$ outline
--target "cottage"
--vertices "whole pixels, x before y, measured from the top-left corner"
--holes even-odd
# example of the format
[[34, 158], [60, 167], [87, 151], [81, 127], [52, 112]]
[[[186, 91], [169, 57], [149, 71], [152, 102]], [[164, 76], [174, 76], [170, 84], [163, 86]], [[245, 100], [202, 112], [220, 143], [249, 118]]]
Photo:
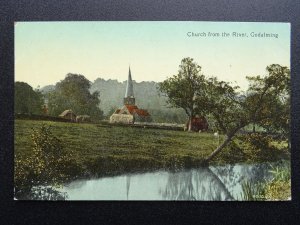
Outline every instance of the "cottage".
[[149, 122], [151, 121], [151, 117], [148, 111], [143, 109], [139, 109], [135, 104], [135, 99], [133, 89], [133, 85], [130, 68], [129, 66], [129, 71], [126, 90], [124, 100], [123, 98], [124, 105], [122, 108], [118, 109], [111, 115], [110, 119], [110, 123], [134, 124], [134, 122]]
[[71, 109], [67, 109], [69, 110], [66, 110], [59, 115], [59, 117], [67, 119], [73, 122], [77, 121], [76, 120], [76, 115]]
[[[192, 118], [192, 123], [191, 130], [194, 131], [198, 132], [199, 131], [207, 131], [208, 129], [208, 123], [205, 117], [203, 116], [202, 116], [197, 115]], [[190, 127], [189, 126], [190, 121], [189, 120], [186, 124], [186, 128]]]

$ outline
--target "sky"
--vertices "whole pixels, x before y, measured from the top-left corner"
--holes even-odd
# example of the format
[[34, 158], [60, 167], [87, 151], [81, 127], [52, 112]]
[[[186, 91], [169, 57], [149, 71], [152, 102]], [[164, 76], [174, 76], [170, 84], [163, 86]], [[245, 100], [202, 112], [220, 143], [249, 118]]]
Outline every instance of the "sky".
[[[246, 76], [262, 75], [266, 74], [265, 68], [272, 63], [290, 67], [290, 23], [284, 23], [195, 22], [163, 21], [143, 22], [124, 21], [114, 22], [104, 21], [106, 22], [17, 22], [15, 26], [15, 81], [23, 81], [35, 88], [57, 83], [65, 78], [66, 74], [71, 73], [82, 74], [92, 82], [98, 78], [109, 79], [116, 79], [121, 82], [127, 80], [129, 64], [131, 69], [132, 78], [138, 82], [147, 81], [154, 81], [159, 82], [178, 73], [180, 63], [183, 58], [190, 57], [202, 68], [202, 73], [207, 76], [215, 76], [222, 80], [232, 82], [238, 85], [243, 89], [247, 88]], [[279, 38], [253, 36], [253, 34], [262, 35], [263, 33], [272, 34], [277, 34]], [[232, 32], [245, 33], [243, 37], [235, 37]], [[206, 34], [206, 36], [192, 36], [192, 34]], [[208, 33], [219, 33], [219, 36], [212, 36]], [[222, 36], [223, 32], [229, 33], [226, 37]]]

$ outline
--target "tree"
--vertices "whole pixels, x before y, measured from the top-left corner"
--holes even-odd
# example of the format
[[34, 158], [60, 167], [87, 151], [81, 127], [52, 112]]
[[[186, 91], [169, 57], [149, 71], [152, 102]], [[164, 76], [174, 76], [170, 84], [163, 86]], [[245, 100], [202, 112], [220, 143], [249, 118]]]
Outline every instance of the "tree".
[[100, 102], [99, 97], [100, 93], [96, 91], [91, 94], [89, 90], [91, 86], [90, 81], [88, 80], [82, 75], [73, 74], [69, 73], [64, 80], [57, 83], [54, 90], [48, 94], [48, 98], [49, 102], [48, 101], [49, 111], [50, 115], [57, 116], [62, 112], [67, 109], [72, 109], [76, 114], [81, 115], [85, 114], [90, 115], [92, 119], [96, 120], [102, 118], [103, 114], [99, 107]]
[[15, 82], [14, 89], [15, 87], [14, 109], [15, 113], [34, 114], [41, 114], [42, 112], [42, 107], [44, 103], [43, 97], [41, 93], [37, 90], [38, 91], [34, 91], [32, 87], [28, 84], [24, 82]]
[[[223, 148], [229, 144], [240, 129], [250, 124], [262, 124], [266, 126], [275, 127], [289, 130], [288, 128], [289, 115], [287, 113], [289, 106], [289, 98], [290, 86], [289, 88], [290, 73], [289, 68], [274, 64], [267, 67], [268, 74], [263, 77], [259, 76], [253, 77], [247, 77], [250, 82], [249, 90], [243, 94], [237, 93], [237, 87], [231, 87], [229, 83], [219, 81], [215, 78], [210, 78], [207, 82], [205, 95], [203, 98], [199, 98], [198, 105], [207, 109], [215, 119], [218, 129], [226, 135], [226, 137], [222, 144], [216, 148], [206, 160], [209, 161], [219, 153]], [[283, 106], [278, 109], [277, 106]]]
[[160, 83], [159, 84], [158, 89], [164, 94], [168, 97], [167, 103], [174, 107], [180, 108], [184, 109], [189, 119], [189, 126], [188, 130], [191, 131], [191, 121], [195, 114], [195, 109], [196, 97], [203, 95], [204, 81], [204, 76], [200, 74], [201, 68], [198, 64], [194, 62], [192, 58], [184, 58], [181, 62], [179, 69], [178, 74], [171, 77]]
[[116, 111], [117, 107], [115, 106], [111, 107], [110, 108], [110, 109], [107, 114], [106, 117], [108, 120], [112, 114]]
[[269, 131], [275, 132], [279, 131], [287, 137], [289, 137], [290, 129], [289, 125], [290, 115], [290, 72], [288, 68], [275, 64], [266, 67], [270, 77], [264, 77], [259, 76], [253, 77], [248, 77], [249, 82], [250, 80], [249, 94], [252, 95], [253, 104], [256, 104], [256, 91], [262, 91], [268, 87], [270, 89], [266, 91], [265, 98], [269, 98], [266, 104], [262, 110], [258, 112], [262, 115], [262, 120], [257, 123]]

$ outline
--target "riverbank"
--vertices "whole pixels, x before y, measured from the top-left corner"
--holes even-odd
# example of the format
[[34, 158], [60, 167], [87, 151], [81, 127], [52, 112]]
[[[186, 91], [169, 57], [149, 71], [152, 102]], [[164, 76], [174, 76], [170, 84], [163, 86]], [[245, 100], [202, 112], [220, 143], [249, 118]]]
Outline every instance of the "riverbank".
[[[61, 140], [65, 151], [72, 152], [72, 165], [68, 165], [68, 171], [64, 171], [74, 177], [96, 177], [113, 175], [131, 172], [154, 171], [159, 169], [178, 170], [176, 169], [199, 167], [203, 161], [218, 145], [218, 140], [212, 133], [191, 133], [182, 131], [168, 130], [164, 130], [149, 128], [141, 128], [121, 126], [105, 126], [94, 124], [86, 124], [66, 123], [47, 121], [19, 120], [15, 120], [15, 154], [18, 159], [22, 159], [31, 154], [33, 144], [30, 137], [33, 128], [38, 129], [44, 124], [51, 126], [51, 130], [54, 135]], [[236, 145], [226, 149], [210, 163], [214, 165], [218, 164], [239, 163], [251, 163], [273, 161], [277, 161], [283, 159], [289, 159], [289, 153], [285, 145], [274, 144], [278, 146], [270, 151], [256, 151], [246, 148], [241, 149]], [[220, 142], [224, 137], [220, 136]]]

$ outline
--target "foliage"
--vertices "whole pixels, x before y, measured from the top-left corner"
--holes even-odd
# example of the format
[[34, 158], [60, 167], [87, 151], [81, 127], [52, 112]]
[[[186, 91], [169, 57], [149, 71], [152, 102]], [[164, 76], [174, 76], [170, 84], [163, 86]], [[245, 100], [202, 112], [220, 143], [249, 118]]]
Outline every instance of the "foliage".
[[[273, 64], [267, 67], [268, 74], [263, 77], [258, 76], [254, 77], [248, 77], [250, 84], [248, 91], [245, 93], [238, 93], [238, 87], [233, 87], [229, 84], [223, 81], [219, 81], [215, 78], [208, 78], [206, 88], [206, 94], [203, 98], [199, 98], [198, 106], [206, 108], [208, 111], [215, 119], [218, 129], [228, 136], [223, 143], [206, 159], [209, 161], [217, 154], [230, 142], [240, 129], [245, 127], [250, 124], [258, 124], [267, 128], [274, 124], [277, 129], [282, 128], [287, 131], [289, 114], [287, 114], [286, 109], [289, 108], [289, 102], [287, 101], [289, 94], [289, 85], [290, 73], [288, 68]], [[279, 101], [286, 106], [277, 108]], [[282, 123], [279, 122], [278, 113], [281, 115], [282, 119], [281, 118]]]
[[82, 75], [73, 74], [69, 73], [64, 80], [57, 83], [54, 91], [48, 93], [48, 97], [49, 103], [48, 101], [49, 111], [50, 115], [57, 116], [63, 112], [64, 110], [69, 109], [73, 110], [77, 115], [89, 115], [93, 120], [97, 120], [102, 119], [103, 113], [99, 107], [100, 102], [99, 97], [99, 92], [96, 91], [91, 94], [89, 90], [91, 85], [89, 81]]
[[[167, 104], [168, 102], [171, 106], [184, 109], [186, 113], [190, 120], [195, 115], [195, 111], [196, 97], [203, 94], [204, 90], [204, 76], [200, 74], [201, 68], [198, 64], [194, 62], [192, 58], [184, 58], [181, 62], [179, 69], [178, 74], [171, 77], [160, 83], [159, 84], [159, 90], [168, 97]], [[188, 129], [191, 130], [191, 125]]]
[[106, 115], [105, 118], [109, 120], [111, 115], [116, 111], [117, 107], [116, 106], [112, 106], [111, 108], [110, 106], [110, 109]]
[[[286, 111], [289, 106], [289, 101], [287, 101], [289, 94], [289, 71], [286, 67], [282, 67], [278, 65], [272, 65], [267, 67], [268, 74], [263, 77], [259, 76], [253, 77], [247, 77], [250, 82], [249, 90], [245, 93], [238, 93], [238, 86], [232, 87], [229, 83], [222, 81], [218, 81], [217, 78], [209, 78], [207, 79], [205, 95], [203, 98], [198, 98], [197, 105], [199, 107], [206, 108], [209, 113], [213, 116], [216, 122], [218, 129], [229, 136], [235, 133], [242, 128], [253, 123], [265, 126], [266, 127], [284, 127], [285, 130], [289, 115]], [[282, 117], [284, 126], [280, 126], [278, 115]], [[285, 104], [284, 110], [279, 107], [279, 104]]]
[[280, 167], [278, 166], [272, 166], [271, 164], [271, 168], [270, 172], [273, 176], [272, 182], [273, 181], [279, 181], [288, 182], [291, 178], [291, 174], [290, 165], [291, 167], [290, 163], [287, 163]]
[[15, 89], [14, 100], [14, 112], [16, 113], [29, 114], [42, 114], [42, 107], [44, 102], [42, 94], [37, 90], [35, 92], [31, 86], [24, 82], [15, 82], [14, 89]]
[[[53, 187], [57, 187], [68, 180], [69, 177], [66, 173], [68, 167], [72, 164], [71, 160], [72, 152], [64, 151], [61, 141], [51, 133], [50, 127], [43, 126], [39, 129], [33, 129], [31, 136], [33, 143], [33, 148], [31, 153], [24, 158], [17, 154], [15, 156], [15, 196], [18, 198], [27, 199], [38, 198], [37, 193], [41, 193], [47, 189], [51, 197], [55, 196], [60, 197]], [[38, 197], [43, 199], [43, 195]]]
[[254, 152], [255, 150], [258, 151], [265, 152], [275, 150], [275, 147], [272, 143], [273, 139], [271, 136], [265, 134], [257, 133], [249, 133], [251, 134], [241, 135], [237, 137], [237, 138], [242, 141], [246, 144], [251, 145], [249, 146]]
[[290, 155], [287, 146], [287, 140], [283, 141], [277, 140], [272, 137], [272, 136], [264, 134], [258, 133], [250, 133], [248, 134], [240, 134], [236, 135], [228, 145], [224, 147], [224, 151], [221, 151], [211, 162], [219, 161], [221, 160], [230, 163], [245, 162], [249, 163], [256, 162], [277, 161], [283, 159], [289, 159]]
[[267, 200], [289, 200], [287, 199], [291, 198], [291, 181], [290, 179], [287, 181], [280, 181], [282, 180], [277, 181], [273, 181], [267, 184], [266, 187], [266, 193], [265, 195]]
[[237, 86], [232, 87], [229, 82], [219, 81], [214, 77], [210, 77], [205, 80], [205, 93], [201, 96], [197, 96], [196, 101], [196, 110], [204, 113], [205, 112], [211, 116], [215, 122], [216, 129], [220, 132], [229, 135], [234, 132], [236, 132], [237, 127], [241, 126], [245, 119], [244, 114], [243, 108], [241, 106], [240, 101], [243, 99], [239, 96], [237, 91], [239, 87]]
[[[245, 147], [235, 140], [231, 142], [225, 147], [225, 151], [221, 152], [214, 160], [218, 160], [222, 159], [224, 161], [228, 163], [231, 163], [244, 162], [248, 160], [249, 156], [247, 153], [251, 151], [250, 149], [245, 149]], [[251, 157], [256, 160], [255, 157]]]
[[253, 184], [250, 182], [247, 181], [242, 183], [242, 195], [241, 193], [242, 200], [249, 201], [255, 201], [262, 200], [266, 200], [265, 197], [265, 184], [263, 183], [257, 183]]
[[266, 184], [266, 199], [272, 200], [276, 199], [277, 200], [286, 200], [291, 197], [291, 167], [290, 163], [287, 163], [282, 166], [275, 166], [277, 167], [271, 166], [270, 172], [273, 176], [272, 180]]
[[291, 175], [290, 162], [281, 166], [277, 166], [275, 167], [271, 165], [271, 169], [270, 172], [273, 176], [271, 180], [266, 180], [262, 182], [256, 182], [252, 184], [249, 182], [244, 182], [242, 185], [242, 199], [250, 201], [257, 200], [286, 200], [291, 197]]
[[266, 68], [268, 75], [263, 77], [259, 76], [251, 77], [247, 77], [250, 83], [247, 99], [245, 103], [247, 104], [247, 109], [252, 117], [249, 119], [270, 131], [279, 131], [284, 133], [288, 138], [290, 127], [289, 129], [290, 111], [290, 70], [286, 67], [281, 66], [277, 64], [272, 64]]

